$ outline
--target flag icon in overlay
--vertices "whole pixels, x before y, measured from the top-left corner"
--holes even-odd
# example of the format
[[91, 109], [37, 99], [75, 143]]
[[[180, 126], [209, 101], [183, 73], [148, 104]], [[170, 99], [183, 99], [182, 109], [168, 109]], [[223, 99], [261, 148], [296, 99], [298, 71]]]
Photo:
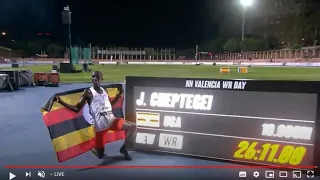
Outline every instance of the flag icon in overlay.
[[[41, 109], [44, 122], [48, 129], [52, 142], [55, 151], [59, 162], [62, 162], [82, 154], [99, 145], [108, 143], [123, 139], [125, 138], [125, 131], [120, 131], [116, 132], [112, 131], [95, 132], [94, 127], [90, 122], [91, 120], [91, 116], [87, 105], [78, 113], [76, 113], [65, 108], [65, 107], [54, 101], [54, 97], [58, 95], [67, 103], [76, 105], [85, 89], [84, 87], [83, 89], [79, 89], [57, 94], [50, 98]], [[122, 85], [120, 84], [114, 84], [112, 85], [102, 86], [108, 93], [113, 109], [114, 115], [119, 118], [123, 118], [123, 110], [122, 108], [124, 99]]]

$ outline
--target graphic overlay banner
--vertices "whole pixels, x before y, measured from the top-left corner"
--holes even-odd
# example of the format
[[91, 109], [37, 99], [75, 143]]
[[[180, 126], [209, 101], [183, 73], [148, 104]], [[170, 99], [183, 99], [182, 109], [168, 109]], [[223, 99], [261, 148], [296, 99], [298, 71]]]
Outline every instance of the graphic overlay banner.
[[126, 77], [126, 119], [134, 120], [138, 127], [133, 149], [145, 151], [156, 151], [181, 154], [198, 157], [202, 157], [259, 164], [289, 166], [315, 166], [319, 162], [319, 128], [320, 116], [319, 101], [320, 83], [312, 82], [278, 81], [238, 80], [163, 78], [133, 77]]
[[[91, 122], [91, 116], [87, 105], [78, 113], [74, 113], [58, 103], [54, 101], [54, 97], [58, 95], [66, 102], [70, 104], [76, 104], [79, 100], [85, 89], [84, 88], [53, 95], [45, 104], [41, 109], [43, 115], [43, 119], [49, 131], [53, 146], [59, 162], [62, 162], [82, 154], [95, 147], [99, 146], [125, 138], [125, 134], [123, 131], [115, 132], [111, 131], [95, 132], [94, 128]], [[123, 110], [122, 108], [124, 100], [123, 89], [121, 84], [114, 84], [112, 85], [102, 86], [108, 93], [112, 106], [114, 115], [119, 118], [123, 118]]]

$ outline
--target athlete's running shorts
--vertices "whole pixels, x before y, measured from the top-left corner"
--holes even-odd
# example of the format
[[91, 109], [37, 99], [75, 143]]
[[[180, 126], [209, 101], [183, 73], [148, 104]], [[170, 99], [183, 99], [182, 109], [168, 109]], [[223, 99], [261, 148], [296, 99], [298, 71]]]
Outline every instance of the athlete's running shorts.
[[113, 131], [118, 131], [122, 130], [123, 125], [125, 122], [125, 120], [121, 118], [116, 118], [118, 119], [114, 120], [113, 124], [110, 126], [111, 127], [107, 129]]
[[118, 119], [115, 119], [113, 123], [107, 130], [99, 132], [96, 132], [96, 148], [104, 148], [106, 140], [109, 138], [107, 137], [112, 135], [112, 133], [106, 133], [106, 131], [121, 131], [124, 123], [125, 123], [125, 120], [121, 118], [116, 118]]

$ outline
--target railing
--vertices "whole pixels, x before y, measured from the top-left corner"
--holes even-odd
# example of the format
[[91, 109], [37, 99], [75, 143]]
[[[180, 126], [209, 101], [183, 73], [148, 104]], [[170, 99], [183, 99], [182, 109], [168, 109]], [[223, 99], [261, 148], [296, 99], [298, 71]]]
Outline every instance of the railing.
[[214, 55], [213, 59], [216, 60], [235, 60], [256, 59], [298, 59], [296, 60], [303, 59], [315, 59], [320, 58], [320, 48], [318, 47], [310, 48], [306, 47], [298, 50], [282, 50], [264, 51], [252, 52], [232, 53], [218, 54]]

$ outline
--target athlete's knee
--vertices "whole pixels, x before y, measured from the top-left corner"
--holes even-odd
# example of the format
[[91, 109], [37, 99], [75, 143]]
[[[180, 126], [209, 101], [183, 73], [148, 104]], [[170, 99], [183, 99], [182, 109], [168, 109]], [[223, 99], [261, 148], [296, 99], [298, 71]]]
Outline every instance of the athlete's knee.
[[130, 129], [135, 132], [137, 129], [137, 125], [133, 123], [130, 122], [129, 125], [130, 123]]
[[133, 124], [133, 136], [136, 135], [137, 129], [137, 125], [135, 124]]
[[137, 127], [135, 124], [125, 120], [124, 124], [123, 125], [123, 129], [125, 130], [132, 131], [136, 129]]

